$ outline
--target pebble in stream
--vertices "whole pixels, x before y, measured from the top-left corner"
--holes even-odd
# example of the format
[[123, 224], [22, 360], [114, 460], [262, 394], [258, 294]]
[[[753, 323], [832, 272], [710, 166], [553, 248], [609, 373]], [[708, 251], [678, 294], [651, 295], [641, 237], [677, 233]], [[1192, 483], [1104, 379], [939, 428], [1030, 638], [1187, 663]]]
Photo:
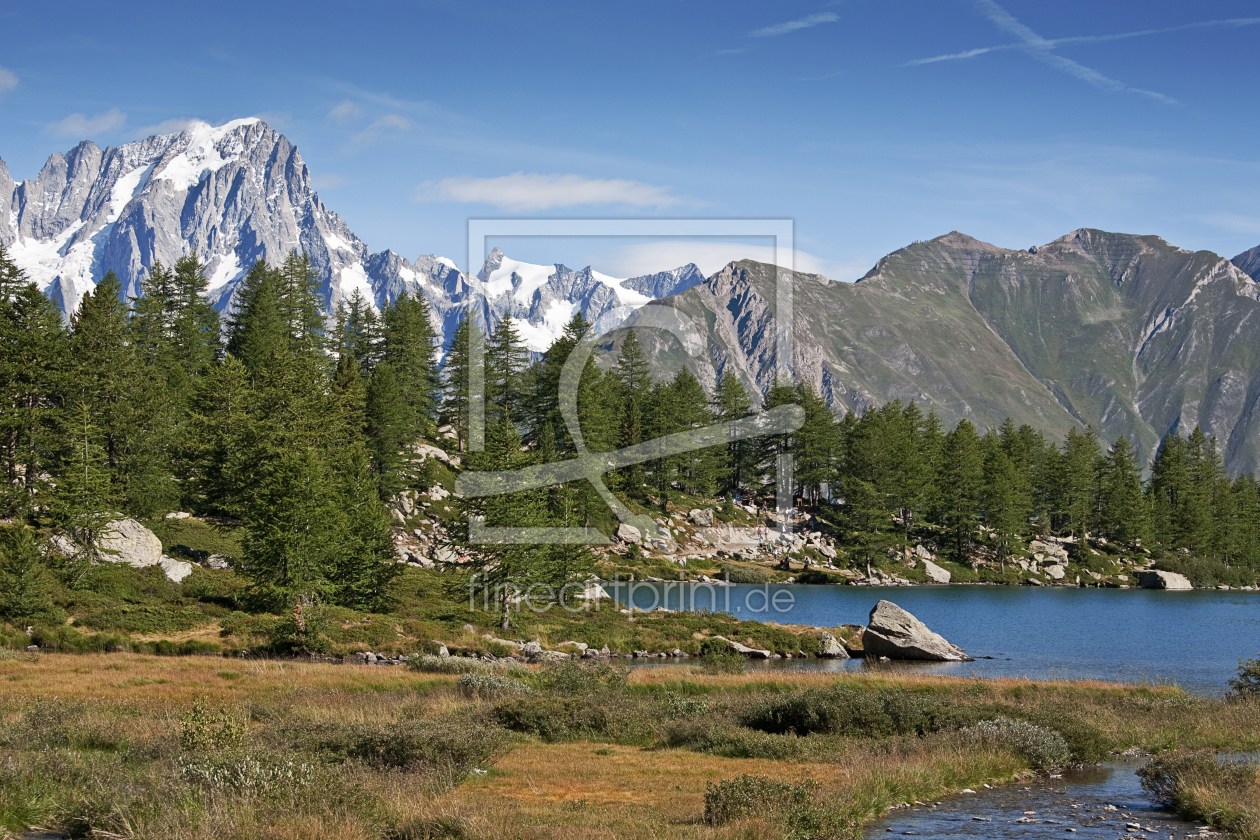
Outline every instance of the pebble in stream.
[[872, 826], [865, 836], [875, 838], [902, 835], [932, 837], [999, 838], [1129, 838], [1133, 840], [1161, 840], [1220, 836], [1204, 827], [1177, 819], [1174, 813], [1155, 806], [1141, 788], [1135, 772], [1144, 763], [1135, 759], [1067, 773], [1055, 778], [1040, 777], [1025, 784], [959, 795], [934, 804], [915, 804], [898, 808]]

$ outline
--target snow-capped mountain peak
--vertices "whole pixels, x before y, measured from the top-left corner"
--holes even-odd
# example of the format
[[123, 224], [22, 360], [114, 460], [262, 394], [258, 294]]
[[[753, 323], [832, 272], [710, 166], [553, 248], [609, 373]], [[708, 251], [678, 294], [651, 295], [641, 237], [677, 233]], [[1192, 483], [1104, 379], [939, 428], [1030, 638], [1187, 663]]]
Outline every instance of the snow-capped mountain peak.
[[540, 266], [512, 260], [496, 248], [476, 277], [467, 277], [448, 258], [425, 254], [412, 263], [389, 250], [374, 254], [314, 192], [309, 171], [292, 143], [256, 117], [213, 126], [197, 121], [175, 134], [159, 135], [103, 150], [87, 140], [64, 154], [52, 154], [37, 176], [15, 183], [0, 159], [0, 241], [14, 260], [69, 316], [85, 293], [110, 269], [120, 278], [124, 300], [139, 296], [155, 262], [170, 265], [194, 249], [207, 267], [209, 300], [221, 311], [230, 310], [235, 292], [248, 269], [260, 258], [276, 264], [294, 250], [308, 254], [320, 275], [322, 296], [329, 311], [357, 290], [377, 308], [404, 294], [420, 291], [429, 300], [442, 332], [448, 339], [465, 312], [472, 312], [488, 330], [506, 313], [517, 319], [531, 351], [544, 351], [578, 310], [602, 330], [615, 325], [649, 300], [686, 289], [704, 280], [694, 265], [640, 278], [618, 279], [586, 268], [575, 272], [562, 265]]

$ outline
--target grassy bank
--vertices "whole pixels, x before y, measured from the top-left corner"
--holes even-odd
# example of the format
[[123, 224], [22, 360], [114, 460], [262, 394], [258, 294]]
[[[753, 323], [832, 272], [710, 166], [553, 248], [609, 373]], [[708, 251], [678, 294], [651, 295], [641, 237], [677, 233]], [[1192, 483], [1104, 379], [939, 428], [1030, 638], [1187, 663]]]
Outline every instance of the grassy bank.
[[[1174, 689], [1002, 680], [980, 681], [870, 673], [837, 678], [821, 674], [721, 674], [695, 666], [625, 672], [609, 667], [483, 668], [462, 676], [398, 668], [120, 654], [10, 655], [0, 661], [0, 822], [12, 832], [35, 824], [87, 835], [155, 838], [687, 837], [856, 836], [868, 821], [898, 802], [935, 799], [962, 788], [1004, 783], [1058, 763], [1092, 762], [1129, 747], [1152, 750], [1260, 750], [1260, 703], [1190, 697]], [[1233, 795], [1225, 785], [1212, 801]]]

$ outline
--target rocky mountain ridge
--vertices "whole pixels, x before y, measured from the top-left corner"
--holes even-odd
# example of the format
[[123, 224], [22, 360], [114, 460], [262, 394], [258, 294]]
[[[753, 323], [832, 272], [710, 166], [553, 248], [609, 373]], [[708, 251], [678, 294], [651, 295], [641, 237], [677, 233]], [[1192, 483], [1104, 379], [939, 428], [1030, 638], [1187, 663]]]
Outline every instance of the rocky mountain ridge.
[[[424, 254], [412, 262], [389, 250], [374, 253], [315, 192], [309, 171], [295, 145], [262, 121], [250, 117], [214, 127], [198, 122], [175, 134], [156, 136], [103, 150], [86, 140], [66, 153], [51, 155], [38, 175], [16, 184], [0, 159], [0, 240], [11, 257], [69, 315], [84, 294], [110, 269], [120, 277], [124, 298], [139, 296], [145, 278], [156, 261], [169, 265], [194, 249], [207, 265], [210, 299], [221, 312], [230, 308], [235, 289], [256, 259], [278, 262], [294, 249], [309, 255], [321, 277], [321, 293], [330, 309], [357, 291], [379, 308], [406, 292], [423, 292], [446, 337], [467, 310], [491, 328], [507, 312], [521, 319], [532, 350], [544, 350], [575, 310], [594, 321], [611, 326], [652, 297], [675, 293], [704, 279], [694, 265], [624, 281], [591, 271], [511, 263], [512, 271], [490, 278], [506, 258], [496, 250], [476, 277], [466, 277], [449, 258]], [[525, 276], [532, 278], [528, 290], [520, 288]]]
[[[1090, 423], [1107, 442], [1126, 434], [1148, 458], [1166, 433], [1201, 426], [1218, 438], [1227, 467], [1234, 473], [1256, 470], [1260, 460], [1260, 285], [1236, 265], [1210, 251], [1189, 252], [1155, 237], [1081, 229], [1027, 252], [1004, 249], [955, 232], [898, 250], [884, 258], [857, 283], [845, 284], [798, 272], [794, 282], [794, 374], [812, 383], [836, 411], [858, 411], [897, 398], [935, 409], [947, 426], [965, 417], [983, 429], [1007, 418], [1055, 433]], [[720, 373], [731, 370], [756, 392], [764, 393], [775, 377], [774, 268], [755, 262], [732, 263], [697, 287], [664, 301], [692, 319], [707, 334], [707, 349], [696, 365], [700, 379], [711, 388]], [[677, 362], [682, 352], [671, 340], [658, 334], [646, 338], [652, 356]]]

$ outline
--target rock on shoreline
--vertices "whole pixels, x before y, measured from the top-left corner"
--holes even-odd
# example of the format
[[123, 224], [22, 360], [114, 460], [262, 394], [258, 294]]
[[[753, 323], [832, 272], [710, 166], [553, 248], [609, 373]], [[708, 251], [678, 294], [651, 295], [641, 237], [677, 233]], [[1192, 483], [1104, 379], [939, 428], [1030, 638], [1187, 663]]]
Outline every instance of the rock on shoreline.
[[863, 646], [867, 657], [874, 658], [883, 656], [892, 659], [936, 661], [974, 661], [963, 650], [932, 631], [914, 616], [890, 601], [880, 600], [871, 612], [868, 624], [863, 634]]

